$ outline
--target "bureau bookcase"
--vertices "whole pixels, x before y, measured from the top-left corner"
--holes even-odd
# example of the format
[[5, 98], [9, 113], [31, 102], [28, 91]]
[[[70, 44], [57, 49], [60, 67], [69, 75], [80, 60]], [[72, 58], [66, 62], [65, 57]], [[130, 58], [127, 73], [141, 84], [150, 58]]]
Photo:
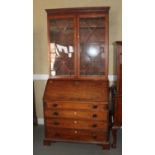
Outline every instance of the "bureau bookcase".
[[59, 141], [101, 144], [105, 149], [109, 149], [109, 105], [108, 100], [109, 96], [108, 71], [108, 38], [109, 32], [108, 28], [109, 12], [109, 7], [94, 7], [92, 8], [80, 8], [58, 9], [50, 9], [46, 10], [47, 14], [48, 36], [48, 45], [49, 53], [48, 51], [49, 69], [49, 78], [46, 84], [43, 98], [44, 114], [44, 121], [45, 131], [44, 144], [49, 145], [53, 142]]

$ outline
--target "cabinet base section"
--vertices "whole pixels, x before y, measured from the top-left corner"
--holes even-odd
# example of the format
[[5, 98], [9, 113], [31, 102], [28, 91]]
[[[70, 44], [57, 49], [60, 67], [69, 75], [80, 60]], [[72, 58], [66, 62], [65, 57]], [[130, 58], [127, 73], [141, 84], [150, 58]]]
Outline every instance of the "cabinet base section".
[[80, 140], [82, 141], [77, 140], [79, 141], [75, 140], [65, 140], [51, 139], [46, 139], [45, 137], [44, 142], [44, 146], [49, 146], [53, 143], [57, 142], [61, 142], [76, 143], [85, 143], [89, 144], [87, 143], [96, 144], [100, 144], [98, 145], [102, 146], [103, 149], [109, 150], [110, 148], [110, 143], [108, 142], [101, 142], [91, 141], [93, 142], [84, 141]]

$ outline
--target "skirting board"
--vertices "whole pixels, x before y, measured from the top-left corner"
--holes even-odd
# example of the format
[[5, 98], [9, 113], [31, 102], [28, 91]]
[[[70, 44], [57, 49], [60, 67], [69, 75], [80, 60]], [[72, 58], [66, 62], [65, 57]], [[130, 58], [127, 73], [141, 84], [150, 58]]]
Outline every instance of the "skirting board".
[[[49, 76], [48, 74], [33, 74], [33, 80], [47, 80]], [[116, 79], [116, 75], [108, 75], [108, 78], [110, 82], [112, 82], [116, 81], [117, 77]]]

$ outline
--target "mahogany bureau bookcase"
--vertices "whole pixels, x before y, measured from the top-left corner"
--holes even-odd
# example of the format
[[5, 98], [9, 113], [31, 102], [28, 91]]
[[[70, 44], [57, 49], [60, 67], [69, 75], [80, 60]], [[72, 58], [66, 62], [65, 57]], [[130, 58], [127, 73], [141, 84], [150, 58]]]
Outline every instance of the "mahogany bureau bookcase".
[[108, 28], [109, 14], [109, 7], [94, 7], [92, 8], [80, 8], [58, 9], [50, 9], [46, 10], [47, 14], [48, 29], [49, 65], [49, 78], [46, 85], [43, 98], [45, 130], [44, 144], [49, 146], [52, 142], [59, 141], [89, 143], [100, 144], [105, 149], [110, 149], [109, 138], [109, 105], [108, 101], [109, 95], [108, 72], [108, 39], [109, 32]]

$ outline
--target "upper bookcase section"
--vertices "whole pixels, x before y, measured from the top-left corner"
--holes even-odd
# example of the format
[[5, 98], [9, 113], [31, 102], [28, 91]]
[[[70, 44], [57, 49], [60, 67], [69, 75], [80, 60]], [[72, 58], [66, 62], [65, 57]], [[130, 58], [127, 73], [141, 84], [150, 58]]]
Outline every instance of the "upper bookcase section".
[[97, 7], [93, 8], [80, 8], [58, 9], [47, 9], [48, 29], [49, 53], [49, 72], [50, 78], [57, 79], [67, 78], [68, 79], [107, 79], [108, 71], [108, 42], [109, 34], [108, 30], [109, 24], [109, 7]]

